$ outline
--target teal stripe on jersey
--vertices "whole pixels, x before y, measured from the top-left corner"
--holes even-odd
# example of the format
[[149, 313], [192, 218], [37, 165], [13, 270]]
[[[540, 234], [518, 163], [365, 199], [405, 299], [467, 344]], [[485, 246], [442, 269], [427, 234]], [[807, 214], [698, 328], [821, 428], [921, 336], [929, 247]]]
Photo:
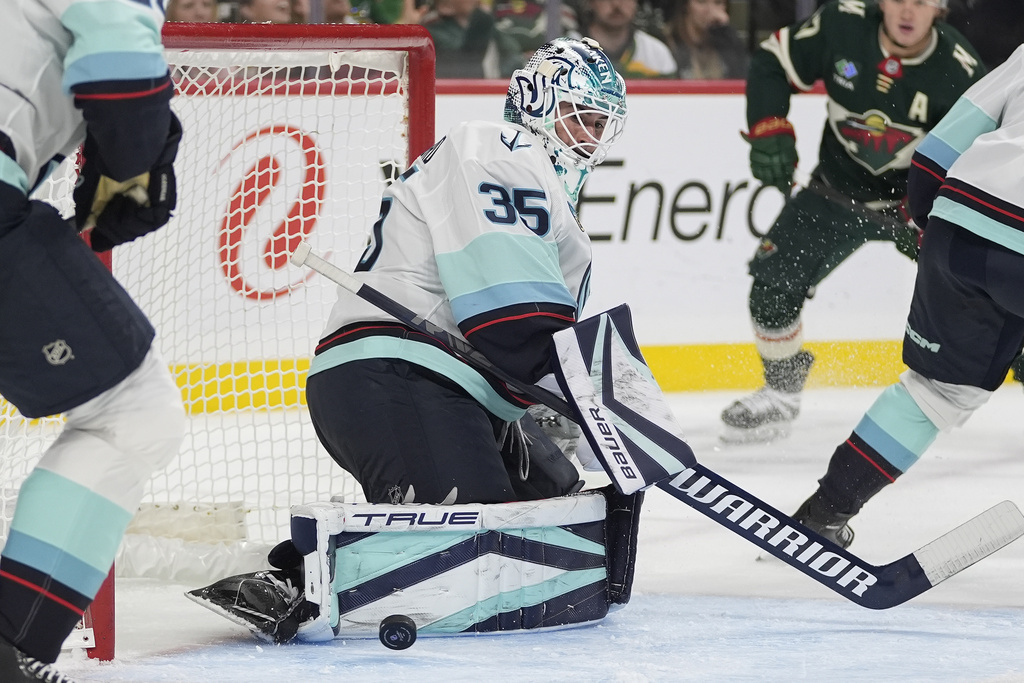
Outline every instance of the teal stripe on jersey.
[[160, 36], [160, 26], [154, 13], [148, 6], [130, 3], [98, 1], [72, 4], [62, 16], [61, 21], [74, 35], [74, 40], [66, 55], [63, 85], [66, 91], [76, 84], [95, 81], [158, 78], [167, 73]]
[[887, 388], [872, 405], [853, 431], [901, 472], [905, 472], [914, 464], [933, 442], [940, 431], [924, 414], [902, 384], [897, 383]]
[[930, 216], [937, 216], [966, 229], [982, 237], [1024, 255], [1024, 233], [986, 216], [964, 205], [954, 201], [944, 196], [938, 196], [935, 201]]
[[[560, 267], [557, 246], [532, 235], [518, 235], [501, 232], [492, 232], [478, 236], [459, 251], [437, 254], [436, 260], [440, 277], [450, 301], [480, 293], [499, 285], [536, 286], [554, 286], [544, 291], [559, 292], [540, 301], [575, 306], [576, 302], [567, 290]], [[524, 290], [518, 302], [530, 302], [531, 293]]]
[[604, 545], [591, 541], [560, 527], [537, 527], [535, 528], [527, 528], [519, 530], [523, 538], [548, 545], [561, 547], [584, 553], [602, 556], [607, 552]]
[[[968, 99], [961, 97], [927, 136], [937, 138], [954, 150], [958, 155], [963, 153], [974, 141], [978, 136], [995, 130], [999, 123]], [[922, 151], [937, 162], [942, 162], [926, 152], [930, 148], [924, 145], [927, 139], [922, 142]]]
[[450, 299], [451, 308], [456, 322], [461, 322], [473, 316], [517, 304], [542, 302], [563, 304], [576, 310], [576, 301], [572, 299], [564, 284], [556, 283], [518, 282], [498, 285]]
[[3, 551], [4, 557], [14, 560], [51, 576], [60, 583], [90, 599], [96, 595], [108, 572], [100, 570], [49, 544], [17, 531], [12, 530]]
[[919, 145], [916, 151], [932, 160], [947, 171], [961, 154], [947, 143], [936, 136], [928, 135]]
[[0, 182], [10, 185], [19, 189], [27, 195], [29, 187], [29, 182], [25, 171], [12, 159], [5, 154], [0, 154]]
[[568, 571], [535, 585], [525, 586], [480, 601], [473, 606], [455, 613], [448, 617], [424, 626], [419, 630], [425, 633], [456, 633], [461, 632], [482, 620], [489, 618], [496, 614], [506, 613], [526, 607], [539, 605], [546, 601], [592, 584], [604, 584], [607, 578], [606, 569], [601, 568], [573, 571]]
[[63, 86], [66, 92], [73, 86], [82, 83], [113, 80], [157, 79], [165, 75], [169, 69], [162, 56], [122, 52], [91, 55], [84, 57], [70, 66], [65, 72]]
[[[37, 554], [32, 562], [25, 563], [43, 572], [52, 573], [56, 567], [35, 565], [35, 561], [51, 561], [64, 554], [105, 574], [114, 558], [132, 513], [81, 485], [56, 473], [36, 467], [21, 488], [11, 530], [52, 547], [57, 555]], [[70, 581], [69, 586], [85, 595], [90, 595], [84, 588]]]
[[454, 381], [490, 412], [504, 421], [516, 421], [525, 414], [525, 409], [514, 406], [502, 398], [481, 375], [464, 363], [435, 347], [427, 344], [394, 337], [374, 336], [338, 345], [313, 358], [308, 375], [312, 375], [348, 362], [376, 358], [391, 358], [402, 359], [429, 369]]
[[376, 533], [356, 542], [347, 544], [343, 547], [344, 560], [336, 562], [335, 573], [331, 586], [335, 595], [382, 576], [390, 572], [446, 550], [456, 544], [471, 538], [478, 532], [386, 532]]

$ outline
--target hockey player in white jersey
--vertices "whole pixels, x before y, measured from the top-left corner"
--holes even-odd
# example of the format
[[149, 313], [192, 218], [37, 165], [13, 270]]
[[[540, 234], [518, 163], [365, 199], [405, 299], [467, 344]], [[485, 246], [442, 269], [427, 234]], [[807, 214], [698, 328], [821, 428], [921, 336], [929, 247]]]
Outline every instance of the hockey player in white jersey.
[[[468, 341], [494, 363], [520, 381], [533, 384], [549, 373], [550, 335], [576, 321], [588, 293], [591, 260], [590, 241], [577, 220], [574, 205], [587, 174], [602, 161], [622, 131], [626, 115], [624, 83], [595, 41], [560, 39], [543, 46], [511, 80], [503, 122], [471, 122], [458, 125], [422, 156], [385, 192], [370, 241], [355, 270], [372, 287]], [[574, 491], [581, 485], [574, 467], [543, 437], [525, 411], [530, 404], [503, 385], [475, 371], [435, 341], [403, 325], [361, 299], [342, 289], [309, 371], [306, 397], [317, 433], [331, 456], [360, 482], [368, 502], [498, 502], [552, 497]], [[534, 446], [526, 450], [520, 427]]]
[[[594, 40], [557, 39], [541, 47], [511, 79], [502, 123], [478, 121], [459, 124], [419, 158], [384, 192], [379, 215], [354, 274], [373, 288], [467, 342], [516, 380], [533, 385], [551, 372], [551, 335], [576, 322], [587, 297], [591, 263], [590, 241], [576, 217], [575, 204], [588, 173], [603, 160], [623, 130], [627, 112], [624, 82]], [[307, 381], [307, 401], [318, 436], [330, 455], [359, 481], [367, 501], [392, 511], [425, 503], [452, 505], [473, 517], [480, 505], [537, 501], [521, 519], [549, 520], [549, 513], [584, 486], [573, 463], [556, 447], [527, 411], [531, 402], [465, 363], [439, 342], [401, 323], [342, 288], [323, 337], [318, 343]], [[340, 638], [336, 601], [317, 604], [310, 591], [329, 597], [336, 586], [318, 567], [321, 560], [336, 568], [331, 578], [363, 566], [304, 541], [329, 533], [318, 526], [312, 536], [293, 520], [293, 538], [278, 545], [268, 558], [276, 570], [230, 577], [187, 594], [194, 600], [274, 642], [325, 637], [317, 624], [325, 621]], [[580, 593], [542, 595], [538, 587], [515, 593], [537, 597], [536, 605], [469, 596], [467, 605], [480, 598], [476, 609], [457, 610], [438, 620], [457, 631], [506, 630], [562, 625], [598, 618], [608, 609], [604, 575]], [[449, 584], [444, 570], [404, 566], [415, 557], [430, 565], [432, 561], [402, 546], [403, 534], [388, 537], [397, 547], [391, 567], [409, 586], [406, 609], [424, 619], [435, 610], [447, 614], [439, 596], [462, 596], [480, 587]], [[630, 512], [624, 533], [602, 531], [592, 559], [603, 555], [605, 536], [610, 538], [607, 556], [631, 559], [608, 564], [631, 569], [637, 517]], [[474, 540], [473, 551], [456, 563], [469, 567], [484, 547]], [[392, 573], [358, 578], [389, 586]], [[639, 508], [638, 497], [615, 503], [616, 510]], [[503, 576], [529, 576], [532, 570], [519, 564]], [[575, 555], [571, 548], [540, 550], [564, 558]], [[508, 548], [503, 561], [520, 562]], [[490, 614], [497, 603], [507, 614]]]
[[917, 462], [941, 431], [962, 425], [1005, 379], [1009, 366], [1024, 344], [1024, 197], [1020, 189], [1024, 170], [1024, 45], [1002, 65], [967, 90], [915, 150], [909, 177], [910, 207], [916, 224], [924, 228], [916, 282], [903, 343], [903, 362], [910, 368], [873, 403], [847, 440], [837, 448], [816, 491], [793, 517], [845, 547], [854, 539], [848, 521], [871, 498]]
[[[147, 318], [94, 255], [165, 225], [175, 204], [174, 158], [182, 129], [168, 107], [173, 90], [159, 35], [163, 17], [160, 3], [129, 0], [18, 0], [5, 3], [0, 35], [0, 287], [0, 394], [28, 418], [64, 413], [67, 425], [20, 488], [16, 510], [0, 560], [0, 681], [65, 681], [50, 665], [107, 576], [125, 528], [135, 512], [150, 474], [176, 454], [183, 432], [184, 414], [179, 393], [165, 363], [150, 348], [155, 333]], [[66, 222], [52, 206], [28, 197], [62, 158], [73, 155], [83, 142], [85, 159], [75, 196], [76, 220]], [[76, 232], [88, 230], [92, 249]]]

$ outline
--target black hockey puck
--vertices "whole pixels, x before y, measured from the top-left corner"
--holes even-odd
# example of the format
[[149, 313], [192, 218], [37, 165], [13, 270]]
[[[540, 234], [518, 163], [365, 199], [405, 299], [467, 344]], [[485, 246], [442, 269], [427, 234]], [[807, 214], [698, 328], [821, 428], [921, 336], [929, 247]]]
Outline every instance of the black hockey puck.
[[408, 648], [415, 642], [417, 635], [417, 629], [414, 621], [406, 615], [391, 615], [381, 621], [379, 631], [379, 638], [382, 644], [389, 649], [400, 650]]

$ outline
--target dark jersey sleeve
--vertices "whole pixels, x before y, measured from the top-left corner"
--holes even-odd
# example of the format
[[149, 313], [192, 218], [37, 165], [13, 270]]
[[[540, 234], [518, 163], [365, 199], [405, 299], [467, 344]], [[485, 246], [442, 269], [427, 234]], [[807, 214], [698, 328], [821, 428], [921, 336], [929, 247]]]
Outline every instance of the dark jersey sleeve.
[[926, 227], [929, 214], [939, 190], [945, 179], [946, 172], [941, 166], [919, 152], [914, 152], [908, 176], [908, 200], [911, 216], [917, 226], [922, 229]]
[[170, 101], [173, 89], [161, 42], [162, 15], [149, 3], [101, 3], [73, 2], [61, 16], [61, 22], [73, 37], [65, 58], [64, 86], [74, 97], [75, 106], [81, 108], [88, 132], [100, 158], [88, 161], [99, 164], [100, 173], [121, 182], [150, 170], [165, 145], [171, 126]]
[[791, 93], [810, 90], [816, 81], [822, 77], [827, 54], [827, 34], [838, 23], [835, 6], [831, 4], [822, 7], [804, 22], [779, 29], [763, 42], [752, 56], [746, 87], [747, 122], [750, 126], [767, 117], [787, 117], [789, 110], [789, 102]]
[[149, 171], [164, 146], [170, 129], [171, 115], [169, 104], [173, 90], [169, 74], [157, 79], [100, 81], [73, 86], [76, 106], [81, 109], [87, 125], [87, 134], [93, 141], [100, 157], [98, 171], [116, 181], [123, 181]]
[[516, 378], [532, 384], [552, 371], [550, 360], [551, 335], [575, 323], [575, 311], [572, 307], [549, 303], [545, 304], [521, 304], [491, 311], [462, 321], [459, 326], [467, 340], [498, 366]]

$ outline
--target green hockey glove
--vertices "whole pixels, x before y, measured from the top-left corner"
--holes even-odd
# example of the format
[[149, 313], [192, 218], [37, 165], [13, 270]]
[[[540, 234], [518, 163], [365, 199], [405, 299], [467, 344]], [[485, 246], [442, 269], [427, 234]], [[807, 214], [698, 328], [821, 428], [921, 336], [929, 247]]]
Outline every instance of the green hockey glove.
[[793, 126], [786, 118], [770, 117], [757, 122], [751, 129], [749, 134], [741, 132], [741, 136], [751, 145], [750, 156], [750, 165], [753, 176], [764, 184], [774, 186], [788, 195], [792, 186], [793, 175], [799, 159], [795, 143], [795, 132]]

